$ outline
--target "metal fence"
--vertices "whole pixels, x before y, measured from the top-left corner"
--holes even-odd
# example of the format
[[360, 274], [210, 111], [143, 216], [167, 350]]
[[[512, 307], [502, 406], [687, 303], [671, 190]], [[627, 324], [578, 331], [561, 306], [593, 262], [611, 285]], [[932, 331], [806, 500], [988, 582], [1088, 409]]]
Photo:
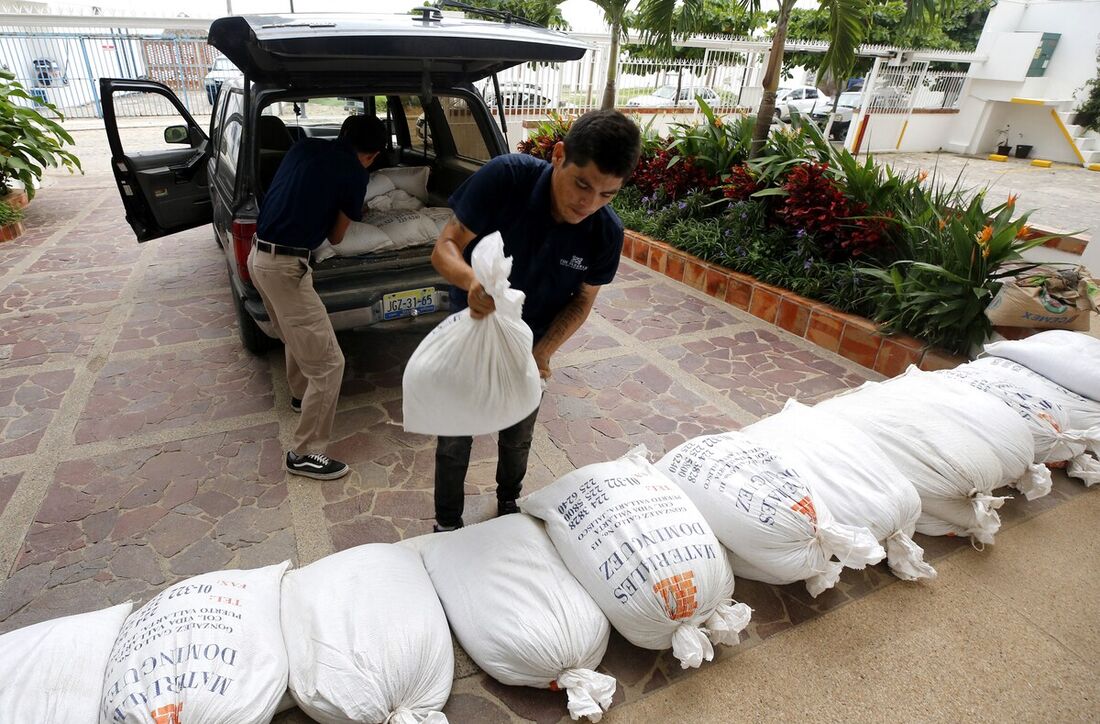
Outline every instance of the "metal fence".
[[[157, 80], [170, 86], [193, 115], [210, 115], [212, 97], [204, 82], [212, 68], [217, 54], [204, 37], [167, 31], [162, 33], [135, 33], [125, 29], [94, 29], [32, 30], [0, 27], [0, 61], [33, 96], [56, 106], [68, 118], [87, 118], [102, 117], [98, 83], [100, 77], [114, 77]], [[120, 104], [119, 113], [126, 116], [163, 115], [163, 105], [146, 99], [149, 94], [137, 94], [131, 102]]]
[[[102, 117], [97, 79], [107, 77], [158, 80], [172, 88], [193, 116], [209, 115], [219, 80], [237, 74], [217, 52], [206, 41], [202, 21], [183, 21], [174, 29], [166, 18], [164, 28], [151, 28], [148, 18], [143, 28], [50, 26], [0, 27], [0, 61], [37, 97], [54, 104], [69, 118]], [[762, 96], [762, 78], [767, 57], [766, 44], [758, 40], [704, 39], [688, 40], [696, 59], [663, 61], [632, 58], [624, 52], [617, 62], [616, 107], [677, 115], [698, 113], [697, 96], [720, 113], [747, 112], [757, 108]], [[500, 73], [499, 96], [507, 115], [541, 119], [548, 111], [581, 112], [601, 106], [608, 72], [609, 39], [604, 36], [580, 36], [592, 46], [580, 60], [562, 64], [522, 64]], [[895, 66], [879, 60], [870, 80], [869, 111], [878, 113], [907, 112], [915, 108], [957, 108], [966, 72], [935, 69], [941, 64], [924, 59]], [[116, 110], [119, 116], [164, 116], [167, 105], [153, 94], [134, 93], [118, 98]], [[488, 79], [477, 86], [495, 112], [497, 95]], [[792, 41], [792, 48], [820, 52], [826, 47]]]

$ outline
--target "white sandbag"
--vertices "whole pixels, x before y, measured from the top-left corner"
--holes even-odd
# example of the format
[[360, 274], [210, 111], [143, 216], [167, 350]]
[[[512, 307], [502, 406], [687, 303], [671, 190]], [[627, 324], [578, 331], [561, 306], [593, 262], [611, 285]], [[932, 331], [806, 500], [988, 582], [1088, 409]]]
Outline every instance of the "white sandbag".
[[281, 579], [290, 562], [249, 570], [229, 570], [202, 574], [169, 587], [128, 617], [114, 645], [104, 678], [100, 723], [159, 724], [178, 721], [190, 724], [265, 724], [270, 721], [287, 686], [287, 656], [279, 620]]
[[364, 196], [364, 205], [368, 205], [371, 200], [395, 190], [395, 186], [390, 176], [375, 171], [370, 173], [367, 187]]
[[797, 466], [739, 432], [693, 438], [670, 451], [656, 465], [688, 494], [724, 546], [730, 550], [734, 574], [778, 585], [803, 581], [813, 597], [835, 585], [844, 566], [860, 569], [883, 560], [885, 552], [868, 529], [836, 522], [825, 504], [811, 491]]
[[395, 189], [387, 193], [372, 198], [367, 201], [367, 209], [371, 211], [412, 210], [421, 210], [424, 206], [423, 202], [406, 192], [399, 189]]
[[923, 550], [912, 539], [921, 511], [920, 499], [916, 490], [870, 438], [858, 429], [825, 410], [808, 407], [790, 399], [781, 413], [764, 419], [741, 430], [746, 436], [774, 452], [800, 472], [817, 501], [822, 501], [838, 523], [868, 529], [885, 548], [889, 567], [900, 579], [911, 580], [936, 577], [935, 571], [923, 558]]
[[505, 429], [527, 417], [539, 406], [542, 390], [541, 379], [532, 353], [533, 333], [522, 319], [523, 292], [511, 288], [508, 279], [513, 261], [504, 255], [503, 239], [495, 232], [481, 239], [473, 251], [472, 264], [477, 279], [495, 301], [496, 311], [481, 319], [473, 319], [468, 308], [447, 317], [425, 337], [410, 358], [403, 375], [403, 422], [405, 431], [424, 434], [451, 436], [489, 434]]
[[393, 167], [379, 169], [370, 173], [372, 179], [377, 176], [386, 178], [391, 181], [394, 187], [407, 193], [425, 203], [428, 199], [427, 185], [429, 180], [430, 166], [412, 166], [410, 167]]
[[290, 663], [289, 687], [299, 706], [308, 716], [322, 724], [369, 723], [415, 724], [419, 722], [445, 724], [446, 718], [440, 711], [449, 697], [453, 676], [454, 651], [444, 612], [417, 552], [390, 544], [367, 544], [333, 554], [288, 574], [284, 579], [282, 620]]
[[128, 602], [107, 609], [48, 620], [0, 635], [0, 722], [15, 724], [57, 723], [62, 724], [94, 724], [98, 722], [103, 686], [103, 675], [115, 640], [126, 618], [132, 610], [132, 603]]
[[853, 391], [820, 403], [819, 407], [836, 414], [867, 434], [915, 487], [921, 499], [922, 513], [915, 530], [930, 535], [964, 535], [982, 543], [991, 543], [1001, 521], [996, 511], [1006, 499], [992, 494], [995, 489], [1011, 482], [1027, 489], [1034, 476], [1039, 478], [1032, 487], [1042, 487], [1041, 473], [1034, 464], [1034, 443], [1024, 421], [1002, 402], [963, 383], [912, 370], [884, 384], [868, 383]]
[[587, 717], [595, 723], [609, 706], [616, 688], [615, 678], [596, 672], [607, 648], [611, 626], [601, 610], [566, 567], [541, 523], [528, 515], [508, 515], [443, 535], [424, 536], [418, 549], [459, 643], [483, 671], [504, 684], [566, 691], [571, 719]]
[[438, 232], [442, 232], [443, 228], [454, 215], [454, 212], [448, 207], [426, 207], [421, 210], [422, 214], [432, 220], [436, 225]]
[[1002, 380], [1018, 386], [1030, 395], [1050, 402], [1063, 410], [1068, 418], [1068, 428], [1063, 430], [1063, 434], [1079, 440], [1085, 445], [1086, 451], [1070, 459], [1067, 474], [1080, 479], [1089, 486], [1100, 482], [1100, 463], [1096, 458], [1100, 453], [1100, 403], [1086, 398], [1013, 361], [998, 357], [984, 357], [961, 367], [977, 370], [980, 374]]
[[399, 249], [434, 242], [438, 235], [438, 229], [434, 221], [418, 211], [404, 211], [394, 210], [373, 212], [364, 215], [363, 224], [371, 225], [382, 231], [389, 238], [392, 248]]
[[1065, 330], [1048, 330], [1022, 340], [993, 342], [984, 347], [986, 354], [1010, 360], [1022, 365], [1059, 385], [1093, 401], [1100, 402], [1100, 340], [1085, 333]]
[[522, 511], [546, 521], [546, 529], [565, 564], [619, 632], [638, 647], [660, 650], [670, 648], [684, 669], [713, 659], [713, 644], [736, 644], [752, 613], [747, 606], [730, 602], [735, 581], [717, 539], [689, 498], [646, 459], [645, 447], [638, 447], [619, 460], [585, 466], [562, 477], [549, 486], [519, 500]]
[[1019, 385], [1005, 378], [985, 373], [981, 367], [965, 364], [953, 369], [937, 371], [935, 374], [967, 383], [974, 388], [995, 396], [1018, 413], [1027, 425], [1035, 443], [1035, 463], [1056, 463], [1068, 461], [1084, 452], [1087, 446], [1084, 436], [1070, 430], [1069, 414], [1055, 402], [1031, 394]]

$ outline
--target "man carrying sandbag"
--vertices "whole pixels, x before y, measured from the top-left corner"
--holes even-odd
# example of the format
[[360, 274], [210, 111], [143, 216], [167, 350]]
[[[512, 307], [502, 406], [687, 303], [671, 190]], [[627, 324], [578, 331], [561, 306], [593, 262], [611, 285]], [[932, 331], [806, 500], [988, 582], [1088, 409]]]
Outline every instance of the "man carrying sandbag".
[[[451, 298], [457, 310], [468, 306], [475, 320], [495, 312], [494, 300], [476, 279], [470, 260], [474, 248], [485, 234], [498, 230], [504, 241], [506, 255], [512, 258], [511, 286], [525, 293], [522, 317], [533, 332], [533, 354], [542, 378], [550, 378], [552, 355], [580, 328], [591, 310], [600, 286], [613, 281], [623, 247], [623, 225], [608, 205], [631, 175], [639, 157], [641, 141], [637, 124], [616, 111], [593, 111], [576, 120], [564, 140], [555, 145], [550, 163], [521, 153], [495, 157], [453, 193], [449, 203], [454, 213], [437, 239], [432, 258], [435, 269], [455, 287]], [[437, 441], [435, 479], [435, 531], [450, 531], [463, 526], [464, 488], [473, 437], [439, 437]], [[525, 474], [538, 408], [529, 416], [498, 434], [497, 497], [499, 515], [514, 513]]]
[[327, 238], [333, 245], [341, 242], [351, 222], [361, 220], [369, 167], [388, 141], [385, 126], [376, 116], [348, 116], [336, 140], [304, 139], [294, 144], [280, 164], [260, 210], [256, 234], [247, 267], [278, 335], [284, 341], [287, 379], [294, 409], [302, 414], [290, 450], [286, 453], [285, 468], [294, 474], [322, 480], [341, 478], [350, 470], [345, 463], [326, 457], [343, 375], [344, 359], [326, 309], [312, 284], [313, 251]]

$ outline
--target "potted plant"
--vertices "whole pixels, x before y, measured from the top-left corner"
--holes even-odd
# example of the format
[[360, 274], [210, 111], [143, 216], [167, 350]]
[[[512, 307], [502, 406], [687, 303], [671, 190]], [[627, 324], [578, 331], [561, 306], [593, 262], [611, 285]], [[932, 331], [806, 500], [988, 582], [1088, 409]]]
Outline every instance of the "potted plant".
[[1007, 125], [1003, 128], [998, 130], [997, 154], [1007, 156], [1011, 154], [1011, 145], [1008, 145], [1009, 132], [1010, 126]]
[[10, 204], [0, 201], [0, 242], [12, 240], [23, 234], [24, 229], [21, 222], [23, 215], [22, 209], [14, 207]]
[[1098, 75], [1087, 82], [1084, 87], [1084, 95], [1072, 118], [1071, 123], [1100, 133], [1100, 67], [1098, 67]]
[[[21, 185], [28, 200], [34, 197], [37, 182], [41, 179], [46, 166], [67, 168], [70, 172], [81, 169], [78, 158], [62, 147], [66, 144], [74, 144], [73, 139], [58, 122], [43, 113], [50, 113], [63, 121], [63, 116], [53, 104], [43, 102], [26, 91], [10, 71], [0, 69], [0, 147], [3, 151], [0, 155], [0, 199], [11, 193]], [[16, 193], [8, 206], [17, 207], [25, 204]]]
[[[1032, 145], [1017, 143], [1015, 153], [1016, 158], [1023, 159], [1028, 158], [1032, 150], [1033, 146]], [[1020, 133], [1019, 136], [1022, 140], [1024, 134]]]

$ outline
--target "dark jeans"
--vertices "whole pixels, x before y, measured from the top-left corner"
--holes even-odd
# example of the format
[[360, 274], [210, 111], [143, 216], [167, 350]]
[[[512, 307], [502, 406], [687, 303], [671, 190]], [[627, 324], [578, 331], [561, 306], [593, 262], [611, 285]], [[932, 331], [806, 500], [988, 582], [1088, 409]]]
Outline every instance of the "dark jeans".
[[[472, 445], [472, 436], [449, 437], [439, 436], [437, 440], [435, 464], [435, 515], [437, 524], [445, 526], [457, 525], [461, 522], [464, 506], [464, 487]], [[528, 417], [516, 424], [498, 433], [498, 458], [496, 476], [498, 501], [513, 501], [519, 497], [526, 472], [534, 428], [538, 412], [537, 408]]]

